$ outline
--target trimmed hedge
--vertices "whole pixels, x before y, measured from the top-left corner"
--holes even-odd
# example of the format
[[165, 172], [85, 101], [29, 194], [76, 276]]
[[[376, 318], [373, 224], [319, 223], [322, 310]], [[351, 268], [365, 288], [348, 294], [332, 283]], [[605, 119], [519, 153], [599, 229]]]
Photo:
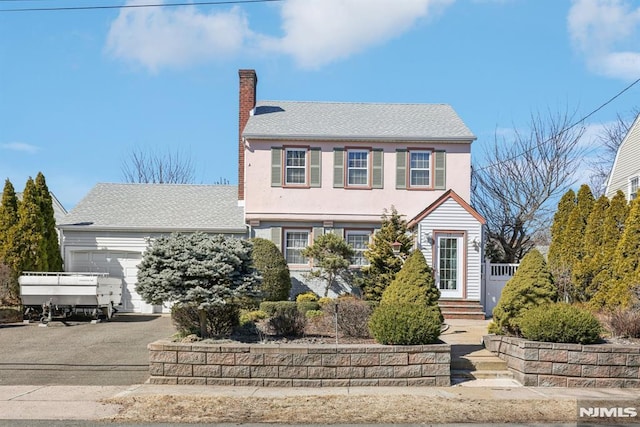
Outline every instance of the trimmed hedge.
[[590, 312], [584, 309], [564, 303], [557, 303], [538, 306], [528, 310], [517, 319], [517, 323], [524, 338], [535, 341], [562, 343], [591, 344], [599, 340], [603, 329], [596, 317]]
[[418, 304], [404, 303], [388, 303], [381, 305], [374, 310], [369, 321], [369, 328], [373, 337], [381, 344], [390, 345], [417, 345], [430, 344], [437, 341], [441, 331], [440, 311], [434, 308]]

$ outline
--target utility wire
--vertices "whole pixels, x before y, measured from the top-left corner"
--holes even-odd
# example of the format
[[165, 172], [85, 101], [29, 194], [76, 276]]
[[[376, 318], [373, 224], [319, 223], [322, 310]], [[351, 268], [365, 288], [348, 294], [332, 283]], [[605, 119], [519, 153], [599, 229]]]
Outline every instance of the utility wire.
[[517, 154], [497, 162], [490, 163], [487, 165], [476, 169], [477, 172], [498, 166], [505, 163], [515, 160], [519, 157], [538, 148], [556, 138], [560, 136], [579, 125], [626, 92], [640, 82], [640, 78], [637, 79], [608, 100], [592, 111], [580, 119], [560, 131], [555, 135], [544, 140], [529, 149]]
[[[94, 10], [136, 8], [163, 7], [189, 6], [200, 5], [227, 5], [244, 4], [257, 3], [280, 2], [284, 0], [221, 0], [219, 1], [200, 1], [190, 2], [168, 3], [131, 4], [119, 5], [82, 6], [56, 7], [38, 7], [26, 8], [4, 9], [0, 9], [0, 12], [23, 12], [46, 11], [59, 11], [82, 10]], [[18, 0], [8, 0], [11, 1], [20, 1]]]

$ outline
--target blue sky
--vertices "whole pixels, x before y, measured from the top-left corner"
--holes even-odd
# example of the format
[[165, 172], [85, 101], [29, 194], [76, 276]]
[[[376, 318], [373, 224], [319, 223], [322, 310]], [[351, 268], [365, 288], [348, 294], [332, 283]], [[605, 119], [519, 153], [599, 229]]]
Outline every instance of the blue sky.
[[[258, 72], [258, 99], [363, 102], [450, 103], [477, 137], [472, 153], [477, 157], [497, 133], [528, 126], [531, 112], [570, 109], [578, 118], [587, 114], [640, 77], [640, 3], [629, 0], [288, 0], [251, 4], [34, 12], [0, 12], [0, 178], [9, 178], [20, 192], [27, 178], [42, 170], [50, 188], [69, 210], [98, 182], [123, 182], [121, 166], [133, 149], [166, 151], [180, 149], [193, 158], [197, 183], [212, 183], [222, 178], [237, 184], [238, 68], [253, 68]], [[589, 145], [601, 127], [640, 106], [640, 83], [588, 119], [585, 144]], [[0, 0], [0, 9], [86, 5], [120, 5], [158, 2], [105, 0]]]

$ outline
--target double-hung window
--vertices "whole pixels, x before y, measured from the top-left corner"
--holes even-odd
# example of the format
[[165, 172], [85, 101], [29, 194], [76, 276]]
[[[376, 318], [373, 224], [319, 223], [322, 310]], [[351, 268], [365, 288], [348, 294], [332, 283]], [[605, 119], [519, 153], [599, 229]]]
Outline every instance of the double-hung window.
[[285, 151], [285, 183], [288, 185], [306, 185], [307, 167], [307, 150], [302, 148], [287, 148]]
[[354, 252], [351, 263], [352, 266], [364, 266], [369, 264], [368, 260], [365, 258], [364, 253], [367, 249], [369, 242], [371, 231], [367, 230], [351, 230], [345, 232], [346, 238], [346, 242], [353, 248]]
[[640, 187], [640, 176], [635, 176], [630, 179], [629, 184], [629, 200], [633, 200], [637, 198], [638, 196], [638, 191]]
[[369, 150], [347, 150], [347, 186], [369, 186]]
[[285, 258], [288, 264], [308, 264], [308, 259], [302, 255], [302, 250], [308, 246], [310, 232], [307, 230], [285, 230], [284, 235], [284, 240]]
[[423, 188], [427, 188], [431, 187], [431, 151], [409, 151], [410, 169], [409, 173], [410, 179], [410, 187]]

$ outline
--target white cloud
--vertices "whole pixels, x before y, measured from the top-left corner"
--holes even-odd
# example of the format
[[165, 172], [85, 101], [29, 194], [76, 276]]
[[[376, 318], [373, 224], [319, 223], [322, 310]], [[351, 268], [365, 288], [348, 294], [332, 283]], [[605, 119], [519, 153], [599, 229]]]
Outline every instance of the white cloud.
[[18, 142], [11, 142], [0, 145], [0, 147], [3, 149], [14, 151], [24, 152], [30, 154], [34, 154], [39, 151], [39, 147], [30, 144]]
[[365, 2], [361, 0], [287, 0], [281, 7], [282, 27], [285, 35], [281, 38], [265, 37], [262, 42], [263, 48], [293, 56], [297, 64], [305, 68], [315, 68], [337, 60], [342, 59], [393, 38], [411, 29], [418, 19], [427, 17], [440, 11], [454, 0], [407, 0], [396, 2], [385, 0], [369, 0]]
[[[200, 62], [208, 61], [234, 54], [241, 49], [246, 38], [251, 36], [245, 14], [237, 7], [227, 11], [212, 13], [201, 13], [193, 6], [175, 8], [163, 7], [123, 8], [110, 27], [106, 44], [106, 51], [113, 57], [141, 65], [154, 72], [163, 67], [181, 67]], [[130, 0], [125, 4], [130, 5], [140, 3], [140, 0]]]
[[640, 7], [625, 0], [574, 0], [568, 16], [568, 28], [573, 45], [578, 52], [583, 55], [590, 69], [595, 72], [606, 76], [628, 80], [634, 80], [640, 77]]

